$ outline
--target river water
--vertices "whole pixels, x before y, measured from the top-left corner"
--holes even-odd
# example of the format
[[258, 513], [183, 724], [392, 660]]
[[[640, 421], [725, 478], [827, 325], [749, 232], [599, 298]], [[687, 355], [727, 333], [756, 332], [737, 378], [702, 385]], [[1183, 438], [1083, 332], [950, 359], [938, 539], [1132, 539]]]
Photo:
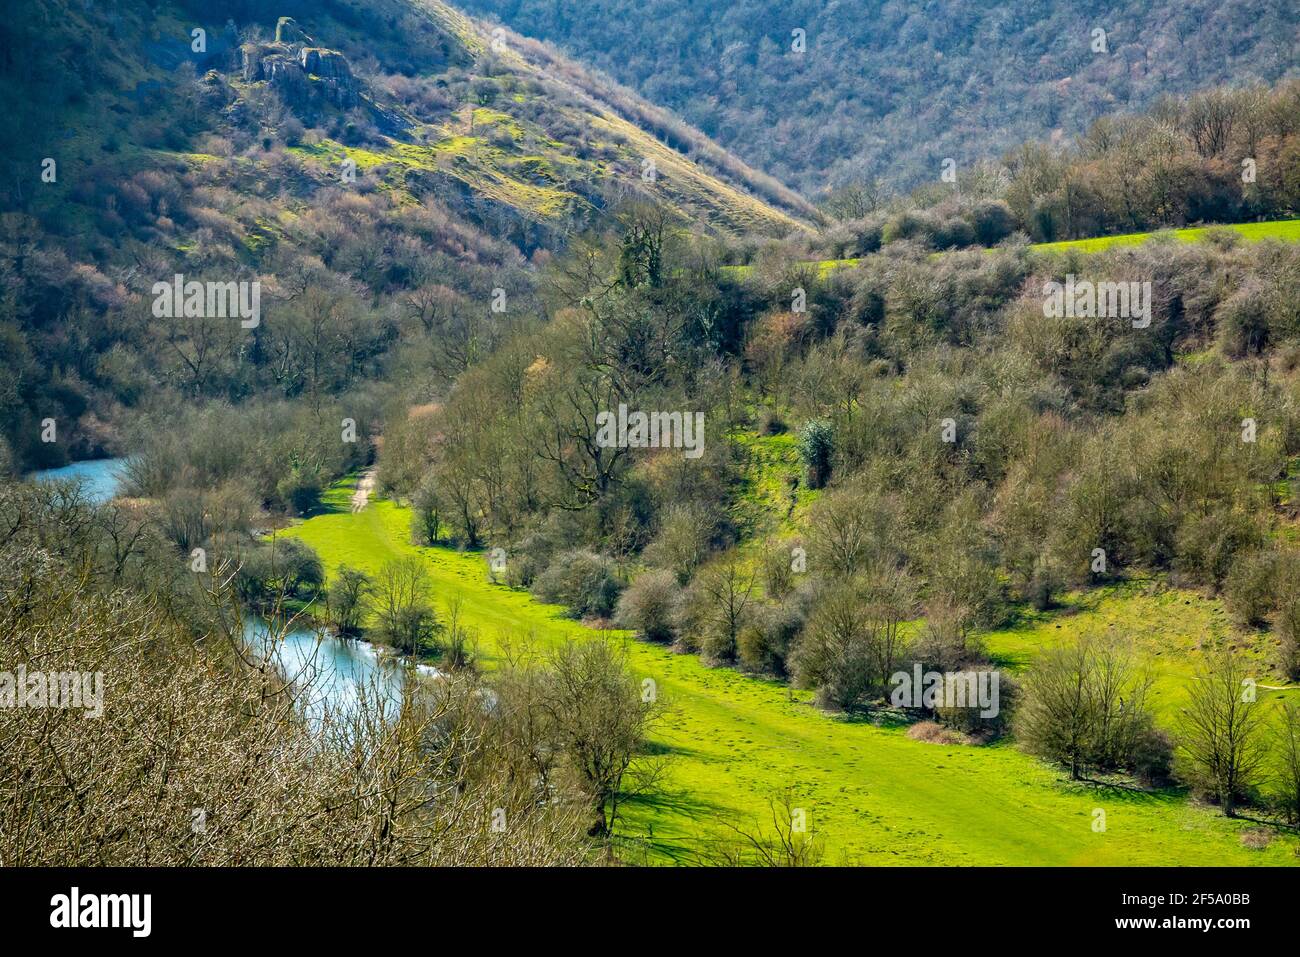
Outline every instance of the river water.
[[61, 468], [33, 472], [31, 477], [38, 481], [80, 481], [87, 495], [96, 503], [102, 503], [110, 500], [117, 495], [124, 477], [122, 470], [126, 460], [120, 457], [77, 462]]
[[[403, 679], [401, 666], [388, 656], [380, 655], [374, 645], [363, 641], [351, 641], [328, 634], [319, 635], [311, 629], [297, 628], [283, 634], [273, 650], [273, 655], [283, 674], [292, 679], [312, 683], [304, 704], [308, 711], [319, 714], [324, 704], [337, 713], [357, 705], [363, 687], [368, 695], [377, 691], [390, 710], [401, 698]], [[31, 478], [37, 481], [73, 480], [81, 482], [88, 497], [98, 503], [107, 502], [117, 495], [122, 483], [124, 459], [111, 458], [78, 462], [65, 467], [32, 473]], [[245, 641], [254, 653], [265, 653], [269, 628], [264, 620], [253, 618], [245, 626]], [[436, 676], [437, 670], [422, 664], [417, 670], [427, 676]]]

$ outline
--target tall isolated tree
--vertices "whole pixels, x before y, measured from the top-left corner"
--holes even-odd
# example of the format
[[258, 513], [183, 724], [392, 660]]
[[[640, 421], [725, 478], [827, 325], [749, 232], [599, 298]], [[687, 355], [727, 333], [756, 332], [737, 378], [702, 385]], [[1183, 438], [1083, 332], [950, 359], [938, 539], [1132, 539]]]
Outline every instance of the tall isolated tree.
[[377, 619], [377, 634], [384, 641], [403, 654], [415, 656], [436, 650], [435, 643], [442, 627], [429, 597], [430, 583], [428, 572], [422, 559], [416, 556], [407, 556], [389, 561], [380, 570], [374, 586], [374, 612]]
[[652, 696], [646, 696], [637, 678], [629, 672], [624, 652], [611, 642], [596, 639], [566, 643], [554, 651], [546, 661], [547, 675], [541, 703], [567, 765], [596, 812], [591, 834], [604, 837], [611, 834], [618, 818], [620, 801], [625, 794], [625, 778], [634, 759], [641, 750], [656, 706]]
[[1200, 670], [1189, 689], [1189, 704], [1182, 711], [1179, 744], [1189, 775], [1199, 786], [1217, 799], [1228, 817], [1234, 817], [1239, 802], [1251, 788], [1260, 783], [1268, 750], [1265, 734], [1264, 709], [1260, 707], [1246, 662], [1237, 655], [1227, 651], [1214, 654]]

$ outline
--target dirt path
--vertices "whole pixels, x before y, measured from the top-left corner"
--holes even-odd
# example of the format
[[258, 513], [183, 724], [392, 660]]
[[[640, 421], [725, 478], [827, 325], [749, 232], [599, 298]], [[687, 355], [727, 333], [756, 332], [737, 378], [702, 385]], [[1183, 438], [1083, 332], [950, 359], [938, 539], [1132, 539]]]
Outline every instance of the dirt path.
[[355, 491], [351, 499], [351, 512], [356, 513], [362, 511], [368, 503], [369, 496], [374, 489], [376, 481], [376, 470], [372, 468], [365, 471], [359, 480]]

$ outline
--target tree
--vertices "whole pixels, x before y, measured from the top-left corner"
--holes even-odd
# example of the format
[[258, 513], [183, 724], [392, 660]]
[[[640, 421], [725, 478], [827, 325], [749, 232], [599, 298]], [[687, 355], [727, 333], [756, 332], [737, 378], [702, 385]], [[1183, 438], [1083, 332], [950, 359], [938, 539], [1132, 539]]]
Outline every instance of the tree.
[[648, 701], [635, 677], [629, 673], [624, 652], [611, 642], [599, 640], [566, 643], [554, 651], [546, 661], [548, 673], [542, 706], [550, 721], [567, 766], [597, 815], [590, 833], [601, 837], [611, 834], [618, 818], [619, 802], [624, 792], [624, 779], [635, 756], [640, 751], [655, 710], [654, 701]]
[[738, 637], [748, 618], [755, 584], [754, 576], [734, 551], [701, 569], [691, 587], [691, 603], [696, 607], [692, 619], [700, 631], [698, 638], [700, 648], [709, 659], [718, 662], [732, 662], [736, 656]]
[[846, 710], [852, 710], [871, 697], [881, 694], [903, 655], [901, 624], [914, 613], [913, 584], [903, 571], [885, 567], [867, 575], [831, 582], [819, 598], [802, 637], [790, 659], [797, 684], [816, 688], [820, 702]]
[[834, 449], [834, 433], [830, 423], [820, 420], [813, 420], [806, 423], [799, 431], [799, 453], [807, 471], [807, 479], [809, 486], [815, 489], [824, 487], [830, 479]]
[[1227, 817], [1235, 817], [1238, 803], [1259, 781], [1267, 750], [1264, 737], [1263, 710], [1259, 706], [1244, 660], [1230, 652], [1220, 652], [1209, 658], [1189, 687], [1189, 705], [1182, 710], [1180, 747], [1190, 778], [1219, 801]]
[[821, 597], [790, 660], [795, 680], [799, 686], [815, 688], [820, 704], [846, 710], [856, 708], [877, 683], [858, 591], [852, 582], [833, 584]]
[[876, 211], [881, 206], [885, 196], [885, 191], [880, 179], [874, 178], [853, 181], [832, 191], [822, 205], [827, 212], [838, 220], [852, 220], [861, 219]]
[[328, 588], [327, 605], [330, 618], [339, 635], [346, 637], [359, 634], [366, 614], [373, 585], [371, 578], [361, 570], [343, 564], [338, 570]]
[[1087, 634], [1042, 652], [1026, 677], [1023, 699], [1016, 717], [1016, 736], [1028, 751], [1069, 767], [1072, 779], [1081, 780], [1090, 768], [1110, 769], [1132, 766], [1137, 746], [1152, 724], [1146, 700], [1152, 677], [1137, 666], [1131, 646], [1121, 640]]
[[432, 546], [439, 542], [442, 523], [442, 503], [432, 473], [427, 473], [421, 480], [412, 496], [411, 503], [413, 513], [412, 518], [412, 537], [417, 544], [424, 546]]
[[375, 586], [374, 610], [377, 619], [376, 636], [403, 654], [416, 656], [437, 650], [435, 641], [443, 628], [429, 599], [429, 576], [422, 560], [414, 555], [389, 561], [380, 569]]
[[723, 866], [802, 867], [818, 865], [824, 856], [824, 846], [816, 831], [807, 821], [806, 809], [797, 807], [792, 790], [768, 798], [772, 822], [771, 837], [760, 831], [725, 821], [724, 825], [736, 835], [736, 840], [719, 845], [704, 856], [705, 866]]
[[667, 642], [673, 640], [675, 633], [674, 625], [680, 589], [676, 578], [671, 571], [660, 569], [648, 569], [633, 580], [621, 596], [617, 605], [616, 620], [619, 626], [635, 630], [645, 640]]
[[1278, 779], [1279, 783], [1279, 798], [1288, 821], [1293, 824], [1300, 824], [1300, 705], [1290, 700], [1280, 706], [1272, 749], [1279, 755]]
[[874, 493], [857, 488], [831, 490], [814, 505], [810, 521], [808, 552], [809, 570], [825, 576], [852, 577], [884, 559], [890, 544], [894, 539], [891, 528], [895, 523], [890, 501]]

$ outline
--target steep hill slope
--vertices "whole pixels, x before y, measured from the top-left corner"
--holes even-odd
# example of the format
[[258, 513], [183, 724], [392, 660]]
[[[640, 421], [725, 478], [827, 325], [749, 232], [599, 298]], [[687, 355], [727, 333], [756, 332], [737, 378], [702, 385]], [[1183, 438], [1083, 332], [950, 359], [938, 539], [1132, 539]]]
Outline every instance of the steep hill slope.
[[[362, 169], [378, 168], [376, 181], [417, 198], [429, 192], [479, 224], [500, 227], [505, 217], [564, 231], [623, 194], [642, 192], [666, 202], [702, 227], [726, 231], [785, 232], [808, 210], [797, 196], [666, 118], [628, 91], [594, 80], [576, 66], [521, 42], [509, 43], [439, 0], [301, 3], [227, 1], [218, 3], [118, 4], [110, 15], [75, 4], [47, 5], [48, 30], [31, 31], [32, 18], [16, 18], [2, 38], [6, 101], [18, 105], [16, 124], [34, 134], [11, 142], [4, 152], [15, 173], [46, 156], [176, 146], [184, 134], [173, 128], [153, 131], [169, 143], [148, 143], [120, 134], [116, 120], [134, 114], [160, 127], [183, 118], [156, 113], [171, 92], [183, 99], [198, 127], [229, 136], [251, 118], [318, 165], [350, 155]], [[75, 37], [91, 36], [89, 63], [77, 62]], [[305, 149], [300, 142], [304, 129], [320, 132]], [[24, 188], [20, 175], [12, 187], [21, 202]], [[30, 44], [38, 52], [32, 63], [21, 50]]]
[[[1163, 94], [1181, 93], [1219, 82], [1271, 81], [1296, 70], [1297, 24], [1294, 5], [1255, 0], [1116, 0], [1089, 6], [1031, 0], [982, 5], [955, 0], [908, 3], [880, 0], [849, 4], [834, 0], [464, 0], [468, 11], [496, 16], [520, 32], [550, 40], [672, 110], [754, 164], [811, 195], [831, 180], [876, 176], [903, 186], [936, 178], [942, 158], [973, 161], [1024, 139], [1081, 133], [1098, 115], [1143, 106]], [[796, 31], [803, 31], [804, 52], [795, 51]]]
[[[490, 346], [506, 322], [535, 319], [533, 254], [555, 251], [628, 201], [652, 200], [697, 234], [788, 234], [814, 212], [801, 198], [636, 97], [519, 38], [501, 36], [438, 0], [177, 0], [89, 5], [76, 0], [19, 0], [0, 24], [0, 100], [6, 110], [0, 148], [0, 466], [32, 467], [115, 451], [130, 409], [150, 404], [330, 395], [385, 379], [404, 348], [419, 375], [447, 379]], [[261, 282], [261, 319], [249, 326], [201, 315], [159, 322], [151, 289], [178, 274], [203, 282]], [[57, 422], [58, 441], [40, 437], [46, 420]]]

